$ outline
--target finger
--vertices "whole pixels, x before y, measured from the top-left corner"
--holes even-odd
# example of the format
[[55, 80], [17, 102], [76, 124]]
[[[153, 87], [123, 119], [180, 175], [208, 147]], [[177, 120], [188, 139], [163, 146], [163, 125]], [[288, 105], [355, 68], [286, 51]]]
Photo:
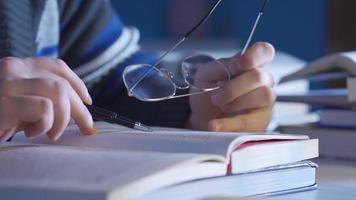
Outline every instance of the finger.
[[34, 96], [19, 95], [17, 96], [1, 96], [0, 101], [0, 130], [8, 130], [20, 125], [22, 125], [23, 129], [25, 132], [26, 136], [31, 137], [42, 134], [48, 131], [52, 127], [54, 119], [53, 110], [53, 106], [52, 101], [47, 98]]
[[71, 108], [71, 115], [83, 134], [91, 135], [96, 133], [96, 128], [92, 117], [86, 106], [83, 103], [80, 98], [73, 89], [70, 88], [68, 91], [69, 93]]
[[274, 90], [270, 87], [266, 86], [262, 86], [236, 99], [232, 102], [221, 107], [221, 108], [224, 113], [228, 113], [239, 112], [248, 110], [261, 108], [273, 105], [276, 99], [276, 94]]
[[213, 92], [211, 95], [211, 99], [214, 105], [221, 107], [231, 102], [239, 97], [248, 93], [260, 87], [265, 86], [269, 86], [273, 85], [273, 80], [268, 71], [264, 69], [260, 68], [256, 68], [246, 72], [228, 82], [218, 90]]
[[69, 123], [71, 110], [70, 109], [70, 104], [67, 90], [70, 86], [68, 82], [63, 79], [59, 81], [54, 80], [54, 76], [49, 74], [48, 75], [48, 79], [37, 78], [33, 79], [17, 79], [7, 80], [3, 81], [0, 87], [2, 90], [12, 94], [30, 95], [46, 97], [52, 101], [54, 109], [54, 121], [53, 126], [47, 133], [50, 139], [56, 140], [64, 130]]
[[[49, 85], [45, 85], [41, 87], [44, 89], [40, 92], [36, 94], [38, 95], [45, 96], [51, 99], [53, 103], [54, 109], [54, 121], [53, 126], [47, 133], [48, 137], [52, 140], [58, 140], [58, 139], [64, 131], [68, 124], [69, 124], [70, 118], [71, 108], [70, 101], [67, 90], [69, 86], [70, 87], [68, 82], [64, 80], [62, 80], [62, 82], [57, 81], [49, 82], [51, 83], [45, 82]], [[34, 84], [40, 84], [44, 82], [43, 80], [35, 80], [33, 81], [38, 81]], [[40, 89], [40, 86], [36, 87]]]
[[261, 132], [265, 130], [269, 123], [271, 116], [272, 106], [267, 107], [263, 108], [244, 114], [241, 114], [230, 117], [215, 119], [211, 120], [208, 125], [208, 129], [211, 131], [219, 131], [232, 132], [236, 131], [241, 132]]
[[51, 72], [65, 79], [70, 83], [72, 87], [79, 95], [82, 100], [83, 101], [88, 104], [92, 104], [92, 100], [87, 89], [87, 88], [84, 83], [70, 68], [64, 61], [59, 59], [39, 58], [26, 58], [28, 59], [24, 59], [25, 66], [26, 65], [43, 69], [43, 70]]
[[[20, 59], [13, 57], [5, 57], [0, 59], [0, 79], [9, 78], [16, 74], [17, 76], [21, 76], [22, 77], [27, 75], [28, 71], [28, 69], [26, 68], [24, 68], [24, 64]], [[21, 73], [20, 74], [18, 73], [21, 69]]]
[[[64, 84], [68, 95], [69, 97], [70, 107], [71, 112], [70, 112], [72, 117], [80, 129], [83, 134], [89, 134], [87, 135], [95, 134], [96, 130], [94, 122], [92, 117], [86, 106], [84, 104], [80, 97], [77, 93], [71, 86], [70, 84]], [[68, 83], [66, 80], [54, 74], [54, 78], [57, 82], [62, 83]], [[68, 121], [67, 125], [70, 122]]]
[[235, 76], [252, 69], [265, 66], [273, 60], [275, 53], [274, 47], [271, 44], [263, 42], [260, 42], [256, 43], [251, 47], [242, 55], [239, 53], [232, 57], [232, 58], [223, 59], [219, 60], [227, 67], [230, 72], [232, 76]]
[[54, 124], [52, 128], [48, 133], [49, 139], [55, 140], [59, 138], [68, 124], [70, 120], [70, 115], [74, 119], [83, 133], [91, 134], [95, 133], [94, 124], [91, 116], [89, 112], [78, 95], [71, 86], [66, 80], [54, 74], [47, 73], [48, 79], [37, 78], [33, 79], [27, 79], [11, 80], [3, 83], [0, 86], [4, 90], [10, 91], [17, 94], [23, 94], [30, 95], [43, 96], [51, 99], [54, 105], [55, 115]]
[[17, 127], [18, 126], [16, 126], [8, 130], [2, 131], [1, 129], [0, 131], [0, 142], [3, 142], [8, 140], [16, 133]]

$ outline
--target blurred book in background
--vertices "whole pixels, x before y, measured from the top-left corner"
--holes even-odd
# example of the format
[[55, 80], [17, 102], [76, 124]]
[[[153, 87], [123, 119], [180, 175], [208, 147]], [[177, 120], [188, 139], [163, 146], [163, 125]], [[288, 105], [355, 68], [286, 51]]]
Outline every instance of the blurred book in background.
[[305, 93], [298, 94], [291, 92], [290, 94], [278, 96], [278, 101], [287, 102], [296, 102], [305, 104], [311, 106], [310, 114], [316, 116], [314, 123], [280, 125], [279, 130], [284, 133], [296, 134], [304, 134], [308, 135], [312, 138], [320, 138], [320, 156], [327, 157], [349, 159], [356, 159], [356, 112], [355, 108], [356, 102], [356, 52], [343, 52], [326, 56], [319, 59], [308, 64], [303, 68], [281, 79], [281, 83], [290, 82], [303, 79], [317, 81], [336, 81], [342, 84], [329, 84], [329, 87], [318, 90], [312, 90]]

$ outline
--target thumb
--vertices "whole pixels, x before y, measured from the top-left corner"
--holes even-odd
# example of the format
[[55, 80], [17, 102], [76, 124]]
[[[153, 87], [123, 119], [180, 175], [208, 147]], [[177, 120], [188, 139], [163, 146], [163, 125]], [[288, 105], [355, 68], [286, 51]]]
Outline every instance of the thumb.
[[259, 42], [251, 46], [242, 56], [240, 52], [233, 56], [229, 58], [221, 59], [220, 60], [228, 69], [230, 72], [232, 76], [236, 76], [246, 71], [248, 71], [252, 69], [265, 66], [273, 60], [275, 54], [275, 50], [273, 46], [271, 44], [264, 42]]

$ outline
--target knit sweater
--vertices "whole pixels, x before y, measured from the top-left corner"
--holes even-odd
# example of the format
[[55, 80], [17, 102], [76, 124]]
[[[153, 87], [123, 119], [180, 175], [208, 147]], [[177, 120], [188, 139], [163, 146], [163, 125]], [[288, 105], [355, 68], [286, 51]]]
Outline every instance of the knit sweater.
[[128, 95], [122, 80], [122, 73], [126, 65], [141, 63], [152, 64], [158, 59], [158, 55], [142, 50], [139, 45], [139, 32], [136, 28], [125, 25], [120, 18], [112, 9], [109, 0], [15, 0], [0, 0], [0, 58], [5, 56], [26, 57], [49, 57], [62, 59], [82, 78], [87, 85], [93, 98], [94, 104], [114, 111], [120, 114], [151, 125], [178, 127], [183, 127], [190, 113], [188, 98], [184, 98], [158, 102], [142, 102]]

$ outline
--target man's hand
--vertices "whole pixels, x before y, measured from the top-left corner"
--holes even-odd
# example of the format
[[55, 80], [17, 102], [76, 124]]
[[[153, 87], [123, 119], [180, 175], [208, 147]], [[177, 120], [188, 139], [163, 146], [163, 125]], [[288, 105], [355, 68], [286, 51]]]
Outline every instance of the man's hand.
[[57, 59], [35, 58], [29, 58], [23, 59], [9, 57], [0, 59], [0, 141], [6, 140], [19, 131], [24, 131], [27, 137], [33, 137], [42, 134], [47, 133], [49, 138], [53, 140], [58, 139], [68, 124], [71, 118], [73, 118], [83, 133], [90, 134], [95, 133], [93, 120], [83, 101], [88, 104], [92, 103], [91, 99], [85, 85], [77, 75], [62, 61]]
[[232, 76], [230, 81], [221, 84], [221, 89], [212, 92], [190, 97], [190, 104], [192, 112], [188, 124], [191, 128], [214, 131], [233, 131], [258, 132], [262, 131], [267, 127], [270, 120], [272, 108], [276, 98], [276, 95], [272, 89], [274, 82], [272, 75], [265, 67], [272, 61], [275, 52], [273, 46], [267, 43], [257, 43], [248, 49], [244, 55], [238, 54], [230, 58], [220, 60], [228, 69]]

